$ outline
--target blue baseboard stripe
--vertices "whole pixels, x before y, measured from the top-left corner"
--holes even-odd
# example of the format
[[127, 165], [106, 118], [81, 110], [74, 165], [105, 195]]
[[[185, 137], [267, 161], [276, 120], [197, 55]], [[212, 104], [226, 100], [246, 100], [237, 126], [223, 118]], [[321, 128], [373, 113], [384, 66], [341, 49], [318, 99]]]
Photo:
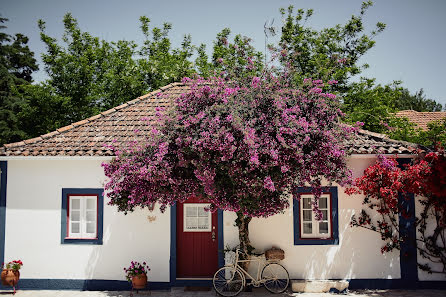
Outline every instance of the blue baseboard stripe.
[[446, 281], [410, 281], [402, 279], [350, 279], [349, 282], [349, 289], [355, 290], [356, 289], [404, 289], [408, 290], [417, 289], [433, 289], [446, 290]]
[[[131, 290], [131, 285], [128, 281], [110, 280], [84, 280], [62, 279], [20, 279], [17, 289], [22, 290], [68, 290], [91, 291], [126, 291]], [[425, 289], [446, 290], [446, 281], [416, 281], [411, 284], [404, 280], [400, 279], [351, 279], [349, 282], [349, 290], [364, 289]], [[172, 287], [197, 286], [212, 287], [212, 280], [176, 280], [174, 285], [170, 282], [149, 282], [148, 289], [153, 290], [168, 290]], [[12, 288], [3, 288], [12, 290]]]
[[[65, 279], [20, 279], [18, 284], [17, 289], [22, 290], [68, 290], [91, 291], [126, 291], [131, 290], [131, 285], [128, 281], [110, 280], [87, 280]], [[171, 287], [169, 282], [149, 282], [148, 289], [153, 290], [167, 290]]]

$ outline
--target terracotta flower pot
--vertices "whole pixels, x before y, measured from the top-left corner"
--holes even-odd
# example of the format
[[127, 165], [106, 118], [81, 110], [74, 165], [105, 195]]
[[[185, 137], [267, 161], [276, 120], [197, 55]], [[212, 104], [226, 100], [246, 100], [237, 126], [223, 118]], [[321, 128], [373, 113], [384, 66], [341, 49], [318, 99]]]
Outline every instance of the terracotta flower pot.
[[19, 280], [20, 274], [20, 272], [12, 269], [3, 269], [1, 273], [1, 281], [2, 285], [7, 286], [11, 286], [15, 287], [17, 284]]
[[143, 274], [139, 274], [135, 276], [132, 276], [132, 283], [133, 289], [143, 289], [146, 287], [147, 283], [147, 276], [144, 272]]

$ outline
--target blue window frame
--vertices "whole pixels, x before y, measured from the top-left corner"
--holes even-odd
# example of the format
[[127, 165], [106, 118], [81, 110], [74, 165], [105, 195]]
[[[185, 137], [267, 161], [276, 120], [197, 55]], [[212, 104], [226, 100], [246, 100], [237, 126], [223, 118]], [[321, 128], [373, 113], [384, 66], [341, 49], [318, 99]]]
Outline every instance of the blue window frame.
[[[304, 234], [302, 229], [304, 229], [305, 220], [309, 221], [308, 225], [311, 225], [311, 218], [314, 224], [314, 217], [306, 218], [303, 221], [302, 215], [305, 208], [303, 205], [304, 201], [301, 199], [297, 199], [302, 196], [309, 197], [313, 197], [312, 188], [308, 187], [299, 187], [294, 189], [293, 193], [294, 197], [293, 202], [293, 215], [294, 237], [294, 245], [339, 245], [338, 205], [338, 192], [337, 187], [324, 187], [322, 195], [328, 199], [327, 204], [327, 211], [330, 215], [329, 220], [327, 217], [327, 223], [324, 223], [324, 231], [320, 233], [326, 233], [326, 235], [322, 236], [315, 235], [315, 236]], [[311, 234], [311, 226], [308, 226], [308, 230], [304, 232]], [[328, 229], [326, 226], [328, 222]], [[309, 213], [308, 213], [310, 215], [314, 215]]]
[[63, 188], [62, 191], [61, 228], [61, 244], [91, 244], [102, 245], [103, 241], [103, 226], [104, 190], [100, 188]]

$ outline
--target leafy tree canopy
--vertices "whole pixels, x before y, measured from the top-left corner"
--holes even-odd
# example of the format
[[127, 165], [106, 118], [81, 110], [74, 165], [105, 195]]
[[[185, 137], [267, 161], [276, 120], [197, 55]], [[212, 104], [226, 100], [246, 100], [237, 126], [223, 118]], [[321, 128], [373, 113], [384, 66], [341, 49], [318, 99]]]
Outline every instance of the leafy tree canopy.
[[287, 11], [282, 8], [281, 12], [285, 20], [282, 29], [281, 39], [277, 48], [280, 52], [281, 60], [282, 64], [290, 66], [293, 70], [294, 79], [297, 84], [301, 83], [305, 78], [314, 77], [327, 80], [332, 79], [338, 81], [338, 90], [343, 91], [348, 89], [348, 80], [353, 76], [361, 73], [361, 70], [369, 66], [367, 64], [359, 65], [359, 59], [370, 49], [375, 45], [374, 37], [385, 29], [385, 24], [378, 22], [375, 28], [369, 33], [365, 33], [363, 19], [368, 8], [373, 5], [372, 1], [367, 1], [362, 4], [359, 15], [353, 15], [348, 22], [343, 25], [339, 24], [332, 27], [323, 29], [319, 31], [307, 26], [307, 22], [311, 17], [313, 13], [313, 9], [305, 10], [299, 8], [294, 16], [294, 6], [289, 6]]
[[[27, 37], [19, 33], [12, 36], [4, 32], [0, 31], [0, 144], [18, 141], [28, 136], [25, 132], [17, 115], [20, 111], [24, 103], [22, 99], [22, 92], [21, 87], [32, 83], [32, 72], [39, 69], [34, 58], [34, 54], [27, 45], [28, 41]], [[0, 24], [5, 23], [8, 19], [0, 17]], [[0, 30], [6, 29], [6, 25], [0, 25]]]

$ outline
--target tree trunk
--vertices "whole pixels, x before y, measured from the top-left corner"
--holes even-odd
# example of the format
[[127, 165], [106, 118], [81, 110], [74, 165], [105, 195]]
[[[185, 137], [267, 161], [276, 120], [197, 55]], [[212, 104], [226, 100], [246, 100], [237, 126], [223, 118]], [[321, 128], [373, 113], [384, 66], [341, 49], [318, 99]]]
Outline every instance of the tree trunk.
[[[254, 249], [251, 244], [250, 242], [249, 235], [249, 224], [252, 218], [252, 217], [245, 216], [242, 212], [237, 212], [237, 217], [236, 221], [235, 221], [239, 231], [239, 236], [240, 248], [241, 254], [239, 255], [239, 259], [244, 260], [248, 259], [248, 257]], [[248, 262], [245, 262], [240, 264], [245, 270], [247, 270]]]

